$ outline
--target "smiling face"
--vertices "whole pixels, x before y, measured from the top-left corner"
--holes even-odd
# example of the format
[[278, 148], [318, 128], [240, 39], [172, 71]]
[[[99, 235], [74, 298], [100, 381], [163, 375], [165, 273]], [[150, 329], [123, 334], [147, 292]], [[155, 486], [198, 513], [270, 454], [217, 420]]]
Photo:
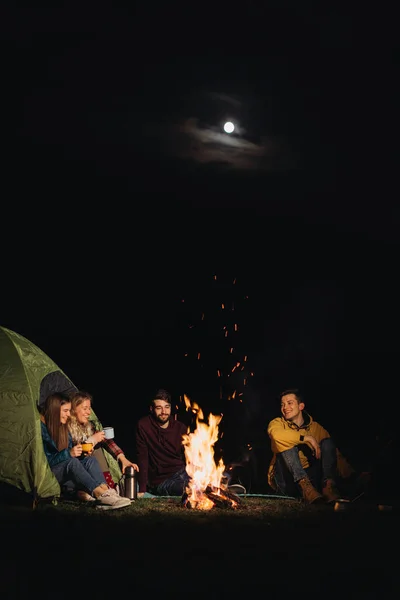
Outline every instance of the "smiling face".
[[167, 428], [168, 424], [171, 414], [171, 404], [167, 401], [159, 399], [155, 399], [151, 407], [151, 410], [153, 417], [156, 421], [162, 428]]
[[88, 398], [83, 398], [81, 402], [74, 407], [74, 412], [77, 420], [80, 424], [85, 425], [88, 423], [89, 417], [91, 413], [91, 400]]
[[71, 410], [71, 402], [63, 404], [60, 407], [60, 423], [62, 424], [66, 424], [70, 416]]
[[281, 396], [281, 412], [283, 416], [287, 421], [291, 421], [299, 425], [303, 422], [302, 412], [305, 407], [304, 403], [299, 401], [297, 397], [294, 393], [289, 393]]

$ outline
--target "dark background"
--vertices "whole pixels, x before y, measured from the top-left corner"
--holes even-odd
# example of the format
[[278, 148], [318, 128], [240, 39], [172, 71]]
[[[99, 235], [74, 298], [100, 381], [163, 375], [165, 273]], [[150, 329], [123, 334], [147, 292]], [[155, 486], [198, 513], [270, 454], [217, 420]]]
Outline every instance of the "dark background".
[[[117, 442], [133, 457], [133, 428], [159, 386], [169, 389], [183, 419], [185, 393], [207, 411], [225, 413], [221, 425], [226, 455], [234, 456], [250, 443], [263, 466], [270, 448], [265, 433], [268, 420], [278, 414], [277, 394], [292, 385], [304, 391], [308, 411], [321, 421], [354, 460], [362, 462], [391, 435], [391, 404], [395, 395], [399, 327], [397, 285], [399, 211], [396, 175], [397, 136], [396, 48], [389, 15], [295, 4], [270, 3], [242, 8], [176, 5], [164, 8], [142, 6], [134, 10], [98, 5], [96, 10], [59, 8], [6, 8], [2, 26], [6, 57], [3, 74], [3, 171], [1, 324], [25, 336], [45, 351], [76, 384], [94, 394], [94, 407], [103, 424], [115, 426]], [[225, 142], [220, 127], [226, 117], [240, 124], [236, 148]], [[244, 370], [231, 371], [237, 361]]]

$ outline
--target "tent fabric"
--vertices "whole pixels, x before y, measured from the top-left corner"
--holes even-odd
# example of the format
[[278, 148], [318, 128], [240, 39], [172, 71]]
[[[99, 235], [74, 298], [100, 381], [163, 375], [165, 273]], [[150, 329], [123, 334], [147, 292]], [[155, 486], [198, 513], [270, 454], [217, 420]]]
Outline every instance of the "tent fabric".
[[34, 498], [60, 495], [60, 486], [51, 471], [44, 453], [40, 425], [40, 418], [37, 404], [39, 399], [41, 381], [48, 374], [59, 370], [58, 366], [43, 352], [29, 340], [10, 330], [0, 326], [0, 481], [12, 485], [25, 492], [32, 494]]
[[62, 372], [58, 370], [47, 374], [42, 380], [40, 385], [39, 406], [43, 405], [47, 397], [56, 390], [61, 393], [68, 395], [68, 396], [74, 392], [78, 391], [75, 385], [73, 385], [70, 381]]
[[[35, 501], [43, 498], [59, 497], [61, 493], [60, 487], [48, 464], [43, 448], [40, 423], [40, 416], [38, 407], [51, 392], [69, 392], [77, 389], [73, 383], [54, 361], [32, 342], [15, 332], [0, 326], [0, 483], [7, 484], [31, 495]], [[112, 477], [117, 484], [122, 475], [117, 461], [105, 452]], [[101, 428], [103, 428], [92, 409], [91, 419]]]

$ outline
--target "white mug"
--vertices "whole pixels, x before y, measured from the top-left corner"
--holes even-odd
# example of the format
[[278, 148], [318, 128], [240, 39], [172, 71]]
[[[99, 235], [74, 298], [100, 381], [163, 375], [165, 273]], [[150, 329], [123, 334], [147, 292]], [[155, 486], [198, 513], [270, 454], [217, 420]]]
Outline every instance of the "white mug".
[[105, 427], [103, 428], [105, 435], [105, 439], [113, 439], [114, 437], [114, 428], [112, 427]]

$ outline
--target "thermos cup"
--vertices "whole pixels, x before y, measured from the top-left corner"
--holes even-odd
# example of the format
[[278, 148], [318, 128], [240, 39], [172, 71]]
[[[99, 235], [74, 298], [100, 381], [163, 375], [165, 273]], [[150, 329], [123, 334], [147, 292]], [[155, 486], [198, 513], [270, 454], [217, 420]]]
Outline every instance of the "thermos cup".
[[137, 497], [137, 493], [136, 472], [132, 466], [125, 467], [124, 476], [124, 496], [134, 501]]

